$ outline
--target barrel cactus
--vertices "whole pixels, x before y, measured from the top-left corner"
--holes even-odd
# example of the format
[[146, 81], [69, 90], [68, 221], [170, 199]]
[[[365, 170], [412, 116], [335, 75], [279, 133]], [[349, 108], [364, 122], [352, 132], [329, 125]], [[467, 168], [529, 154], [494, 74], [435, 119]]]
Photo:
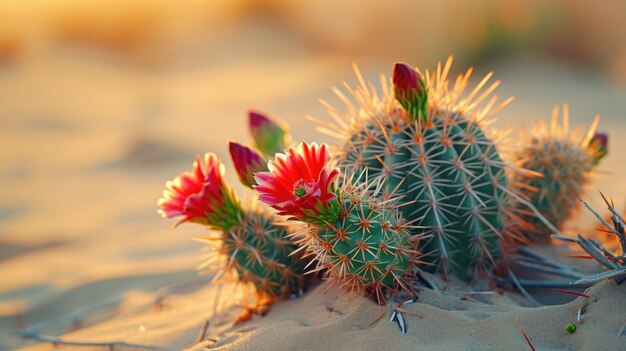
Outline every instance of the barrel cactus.
[[[560, 229], [567, 219], [571, 217], [578, 207], [586, 186], [590, 181], [593, 169], [607, 153], [608, 135], [595, 132], [600, 118], [596, 117], [589, 128], [585, 129], [581, 126], [569, 128], [569, 107], [564, 104], [562, 122], [559, 122], [559, 106], [554, 107], [550, 123], [543, 119], [520, 132], [519, 139], [522, 145], [514, 150], [513, 160], [518, 167], [534, 171], [535, 175], [527, 173], [514, 174], [513, 183], [522, 185], [520, 191], [550, 222]], [[526, 232], [532, 242], [546, 242], [554, 231], [539, 221], [532, 214], [526, 214], [521, 216], [528, 224]]]
[[317, 265], [313, 271], [323, 270], [326, 278], [352, 292], [359, 291], [374, 295], [380, 304], [384, 304], [386, 292], [394, 290], [412, 291], [408, 281], [412, 274], [418, 255], [412, 238], [408, 230], [409, 226], [402, 218], [393, 200], [383, 201], [368, 189], [366, 182], [356, 182], [345, 178], [341, 186], [337, 186], [339, 170], [330, 168], [330, 156], [327, 145], [308, 144], [303, 142], [298, 147], [287, 150], [285, 154], [279, 154], [269, 164], [269, 171], [255, 174], [260, 200], [277, 209], [278, 213], [303, 222], [303, 229], [293, 236], [308, 256], [312, 256]]
[[288, 231], [287, 227], [281, 224], [279, 218], [258, 206], [255, 201], [244, 205], [239, 201], [233, 191], [224, 180], [224, 166], [214, 154], [208, 152], [203, 158], [197, 157], [190, 172], [185, 172], [166, 184], [167, 188], [158, 202], [159, 212], [165, 218], [181, 218], [179, 223], [190, 222], [204, 225], [217, 234], [199, 239], [207, 244], [211, 252], [211, 259], [201, 267], [216, 271], [215, 280], [224, 279], [255, 288], [260, 303], [270, 302], [282, 296], [297, 293], [302, 289], [305, 281], [302, 274], [303, 266], [298, 257], [293, 254], [297, 246], [287, 239]]
[[384, 197], [400, 197], [400, 211], [404, 217], [427, 229], [416, 233], [424, 235], [420, 245], [421, 252], [430, 253], [422, 259], [431, 263], [434, 269], [463, 278], [473, 278], [493, 264], [499, 252], [501, 239], [513, 235], [508, 225], [516, 219], [511, 207], [511, 198], [519, 197], [508, 185], [508, 168], [498, 152], [498, 134], [487, 132], [486, 127], [493, 122], [494, 114], [512, 99], [497, 104], [497, 96], [492, 94], [500, 82], [488, 84], [491, 73], [482, 79], [479, 84], [468, 92], [467, 88], [472, 69], [460, 75], [451, 86], [448, 77], [452, 58], [443, 65], [440, 63], [435, 71], [422, 73], [407, 64], [397, 63], [394, 68], [392, 83], [381, 77], [382, 93], [378, 92], [374, 85], [366, 83], [355, 66], [359, 86], [348, 89], [356, 104], [337, 88], [335, 92], [346, 105], [346, 111], [341, 111], [324, 102], [334, 122], [316, 119], [321, 131], [340, 139], [337, 148], [337, 166], [357, 175], [366, 170], [370, 177], [380, 177], [384, 183]]

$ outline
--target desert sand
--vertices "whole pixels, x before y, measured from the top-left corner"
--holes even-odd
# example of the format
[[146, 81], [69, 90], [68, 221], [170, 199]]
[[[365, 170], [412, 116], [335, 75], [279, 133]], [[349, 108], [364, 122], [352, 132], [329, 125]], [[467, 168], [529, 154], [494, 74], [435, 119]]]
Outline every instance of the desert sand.
[[[171, 225], [156, 214], [156, 202], [166, 181], [190, 166], [195, 154], [211, 150], [227, 161], [226, 144], [229, 139], [246, 141], [245, 112], [252, 106], [275, 114], [290, 124], [295, 139], [331, 141], [314, 129], [304, 115], [325, 116], [317, 97], [333, 101], [329, 87], [344, 80], [355, 82], [350, 67], [355, 59], [366, 77], [375, 81], [380, 72], [389, 72], [392, 62], [333, 55], [313, 55], [275, 32], [234, 59], [219, 52], [234, 52], [232, 41], [225, 40], [209, 53], [200, 51], [163, 71], [139, 73], [125, 64], [81, 51], [58, 55], [53, 51], [0, 71], [0, 278], [0, 350], [50, 350], [54, 346], [19, 337], [18, 331], [58, 336], [73, 341], [122, 341], [173, 350], [214, 348], [224, 350], [353, 350], [357, 349], [484, 350], [529, 350], [518, 326], [518, 320], [538, 350], [621, 349], [626, 342], [626, 335], [617, 336], [626, 321], [626, 289], [609, 280], [587, 290], [590, 299], [561, 297], [562, 304], [528, 308], [528, 302], [512, 291], [466, 300], [461, 298], [469, 288], [462, 285], [443, 293], [423, 290], [418, 302], [404, 307], [422, 317], [405, 315], [408, 333], [402, 335], [396, 323], [388, 320], [393, 304], [383, 308], [360, 296], [349, 300], [345, 293], [317, 285], [297, 299], [276, 303], [265, 317], [258, 316], [233, 328], [230, 323], [241, 310], [234, 305], [221, 311], [215, 303], [219, 288], [209, 283], [210, 277], [197, 276], [195, 269], [202, 261], [202, 247], [191, 238], [206, 234], [200, 227], [182, 226], [173, 232]], [[624, 114], [626, 89], [592, 73], [537, 57], [516, 57], [497, 60], [491, 68], [502, 81], [500, 96], [516, 95], [516, 101], [501, 112], [497, 127], [520, 126], [525, 119], [548, 115], [553, 105], [569, 101], [573, 123], [588, 123], [595, 114], [602, 115], [601, 129], [616, 135], [626, 129]], [[624, 153], [626, 138], [612, 137], [610, 152], [590, 189], [589, 201], [597, 207], [601, 202], [596, 190], [612, 195], [618, 205], [625, 201]], [[564, 232], [572, 235], [595, 224], [590, 215], [581, 211]], [[576, 332], [570, 335], [564, 329], [582, 306], [587, 305]], [[242, 28], [230, 34], [244, 38], [256, 37], [252, 29]], [[196, 342], [206, 320], [210, 320], [204, 341]], [[261, 54], [261, 47], [277, 48], [279, 54]], [[103, 347], [66, 347], [62, 349], [99, 350]], [[234, 184], [235, 174], [230, 168], [226, 175]], [[369, 323], [384, 311], [382, 319]], [[240, 85], [220, 83], [242, 81]]]

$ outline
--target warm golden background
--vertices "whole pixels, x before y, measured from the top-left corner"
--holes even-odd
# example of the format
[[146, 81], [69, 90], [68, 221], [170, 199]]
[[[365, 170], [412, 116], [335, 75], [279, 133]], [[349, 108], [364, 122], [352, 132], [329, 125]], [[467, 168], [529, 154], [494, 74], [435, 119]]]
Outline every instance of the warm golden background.
[[[473, 64], [481, 74], [493, 69], [502, 81], [500, 95], [516, 95], [516, 100], [502, 112], [499, 126], [522, 125], [528, 119], [548, 115], [553, 105], [569, 101], [574, 123], [588, 123], [595, 114], [602, 115], [601, 129], [610, 130], [612, 153], [603, 163], [593, 191], [601, 189], [623, 203], [626, 185], [619, 172], [624, 171], [626, 143], [619, 134], [626, 128], [626, 3], [622, 1], [509, 1], [450, 1], [212, 0], [208, 1], [124, 0], [5, 0], [0, 2], [0, 349], [12, 349], [26, 344], [11, 333], [20, 326], [37, 326], [47, 334], [59, 334], [73, 327], [72, 311], [94, 307], [96, 318], [103, 300], [117, 306], [169, 283], [193, 277], [200, 247], [189, 238], [202, 233], [201, 228], [188, 225], [171, 232], [172, 222], [161, 220], [154, 210], [164, 182], [190, 166], [195, 154], [213, 150], [230, 166], [225, 147], [228, 139], [247, 140], [246, 111], [252, 107], [273, 113], [291, 124], [294, 139], [326, 141], [303, 116], [324, 116], [318, 97], [334, 102], [329, 88], [344, 81], [354, 82], [351, 63], [357, 62], [365, 76], [375, 80], [380, 72], [389, 73], [394, 61], [402, 60], [426, 68], [454, 53], [457, 72]], [[61, 316], [55, 323], [38, 324]]]

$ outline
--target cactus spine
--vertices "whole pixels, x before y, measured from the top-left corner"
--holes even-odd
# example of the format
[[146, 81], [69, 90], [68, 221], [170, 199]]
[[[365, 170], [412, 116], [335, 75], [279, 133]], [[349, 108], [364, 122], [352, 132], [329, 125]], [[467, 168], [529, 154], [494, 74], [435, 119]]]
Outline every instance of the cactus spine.
[[[400, 210], [406, 219], [416, 219], [418, 225], [428, 227], [420, 244], [422, 252], [431, 252], [424, 259], [443, 271], [446, 276], [450, 273], [463, 278], [474, 277], [476, 273], [491, 265], [499, 251], [500, 239], [507, 234], [506, 222], [512, 193], [507, 186], [507, 166], [501, 158], [496, 147], [496, 136], [487, 134], [483, 128], [492, 122], [492, 116], [512, 99], [508, 99], [495, 107], [497, 97], [491, 95], [500, 82], [487, 85], [491, 72], [470, 93], [463, 96], [472, 70], [460, 75], [451, 88], [448, 79], [451, 57], [443, 66], [439, 64], [435, 72], [422, 75], [410, 66], [398, 63], [394, 69], [393, 88], [389, 84], [385, 77], [381, 78], [382, 92], [380, 96], [372, 85], [365, 82], [357, 68], [355, 69], [360, 85], [349, 89], [358, 104], [354, 105], [340, 90], [334, 90], [347, 107], [347, 113], [343, 113], [326, 103], [327, 110], [336, 123], [318, 121], [322, 131], [341, 138], [337, 158], [338, 167], [357, 174], [367, 169], [370, 176], [381, 176], [385, 185], [385, 195], [399, 197], [402, 204]], [[488, 101], [484, 106], [479, 107], [483, 101]]]
[[[563, 121], [559, 123], [559, 107], [554, 107], [550, 123], [543, 119], [520, 133], [521, 147], [517, 148], [512, 159], [518, 167], [533, 171], [537, 174], [521, 173], [513, 175], [513, 184], [522, 184], [520, 191], [550, 222], [560, 229], [564, 223], [575, 211], [579, 206], [580, 199], [584, 194], [585, 186], [589, 183], [593, 168], [607, 152], [607, 135], [594, 134], [599, 121], [597, 115], [589, 129], [585, 131], [581, 126], [574, 129], [569, 129], [569, 106], [563, 105]], [[526, 213], [522, 217], [526, 223], [526, 232], [530, 240], [539, 242], [548, 240], [553, 231], [537, 220], [534, 215]]]

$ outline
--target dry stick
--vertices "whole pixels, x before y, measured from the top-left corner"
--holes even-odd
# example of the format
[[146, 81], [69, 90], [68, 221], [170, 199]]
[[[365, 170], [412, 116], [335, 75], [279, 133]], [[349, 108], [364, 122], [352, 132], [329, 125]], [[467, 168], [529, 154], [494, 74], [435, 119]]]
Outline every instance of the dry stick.
[[509, 276], [517, 288], [529, 301], [538, 306], [542, 306], [542, 304], [532, 297], [521, 284], [517, 278], [511, 270], [508, 270]]
[[626, 328], [626, 321], [620, 330], [617, 335], [619, 337], [620, 335], [621, 337], [623, 333]]
[[[587, 209], [592, 212], [601, 223], [606, 227], [611, 230], [612, 233], [615, 234], [619, 241], [622, 243], [622, 236], [623, 234], [615, 230], [613, 226], [612, 226], [597, 212], [592, 208], [591, 207], [588, 203], [581, 199], [582, 200], [580, 200]], [[609, 208], [612, 212], [614, 211]]]
[[40, 342], [49, 343], [56, 347], [60, 345], [83, 346], [106, 347], [112, 350], [115, 346], [131, 348], [137, 348], [151, 350], [163, 350], [160, 348], [155, 346], [140, 344], [129, 343], [122, 341], [110, 341], [106, 342], [94, 341], [77, 341], [61, 339], [59, 337], [43, 335], [34, 332], [28, 333], [20, 333], [23, 338], [31, 339]]
[[532, 351], [536, 351], [536, 350], [529, 338], [524, 329], [519, 319], [517, 320], [519, 328], [522, 333], [522, 334]]
[[[22, 331], [20, 332], [26, 335], [31, 334], [38, 334], [45, 330], [56, 327], [57, 328], [65, 331], [75, 323], [83, 319], [88, 315], [97, 312], [117, 308], [122, 302], [122, 297], [116, 297], [118, 298], [109, 299], [93, 305], [80, 308], [68, 314], [58, 317], [36, 324], [30, 326]], [[62, 327], [67, 326], [69, 327]]]
[[[567, 288], [572, 286], [571, 281], [560, 281], [538, 280], [533, 280], [519, 279], [518, 277], [518, 281], [523, 287], [540, 288]], [[513, 281], [505, 279], [501, 279], [497, 281], [499, 285], [508, 284], [513, 284]], [[579, 286], [588, 286], [592, 283], [585, 283], [583, 284], [576, 284]]]
[[538, 260], [543, 263], [570, 273], [573, 274], [578, 274], [579, 270], [574, 267], [571, 267], [541, 255], [533, 251], [527, 247], [522, 247], [518, 249], [518, 252], [522, 254]]
[[524, 199], [519, 195], [514, 192], [508, 192], [508, 194], [524, 205], [533, 212], [534, 215], [555, 234], [560, 234], [560, 231], [541, 214], [530, 202]]
[[594, 283], [605, 279], [614, 278], [618, 278], [626, 275], [626, 267], [622, 267], [624, 268], [615, 269], [596, 274], [586, 276], [582, 278], [571, 283], [571, 285], [577, 285]]
[[199, 335], [197, 340], [195, 344], [197, 344], [203, 341], [206, 335], [209, 324], [210, 322], [207, 318], [204, 323], [202, 327]]
[[621, 246], [623, 255], [626, 255], [626, 235], [624, 232], [624, 227], [626, 227], [626, 223], [624, 221], [623, 217], [615, 210], [614, 206], [611, 205], [602, 192], [600, 193], [606, 203], [608, 208], [613, 215], [612, 219], [615, 225], [614, 231], [612, 230], [616, 235]]

